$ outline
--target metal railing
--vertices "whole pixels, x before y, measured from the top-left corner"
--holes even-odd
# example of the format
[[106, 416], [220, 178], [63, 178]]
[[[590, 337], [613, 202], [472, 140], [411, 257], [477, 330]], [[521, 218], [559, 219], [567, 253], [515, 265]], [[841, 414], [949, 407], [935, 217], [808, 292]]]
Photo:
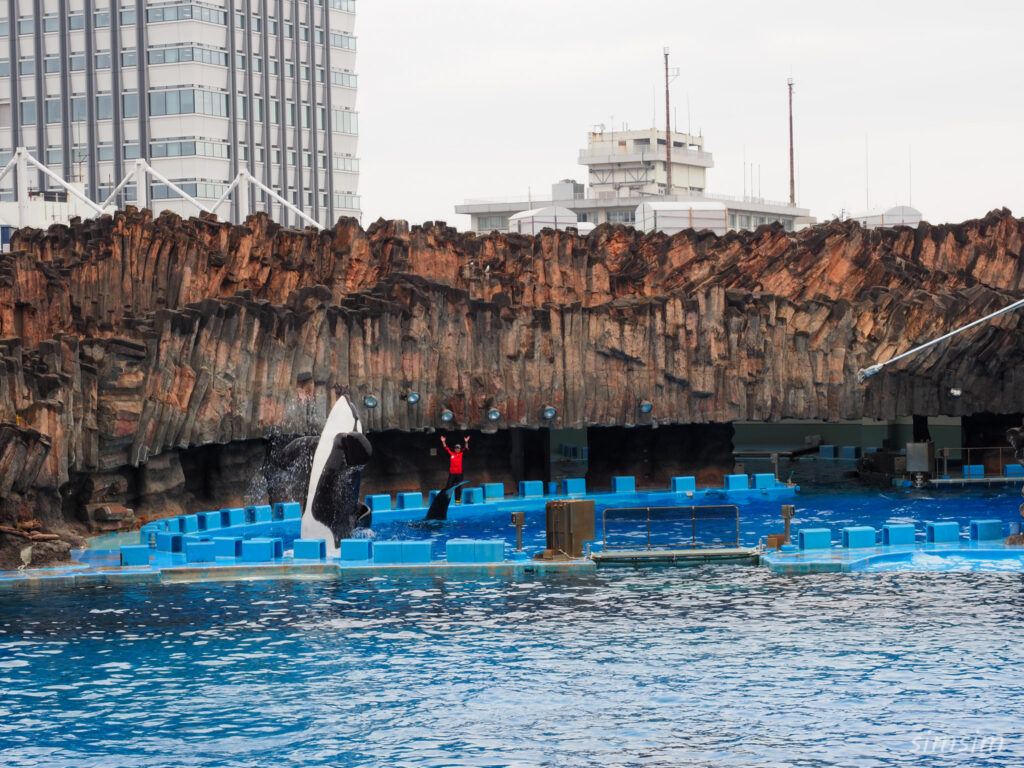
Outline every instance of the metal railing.
[[1005, 466], [1020, 464], [1015, 456], [1013, 447], [1008, 446], [984, 446], [978, 447], [941, 448], [937, 450], [934, 460], [934, 475], [939, 476], [949, 475], [950, 469], [959, 470], [968, 465], [984, 465], [986, 477], [1005, 476]]
[[703, 506], [635, 507], [606, 508], [602, 513], [602, 542], [604, 550], [669, 549], [711, 547], [740, 547], [739, 510], [736, 505], [707, 505]]

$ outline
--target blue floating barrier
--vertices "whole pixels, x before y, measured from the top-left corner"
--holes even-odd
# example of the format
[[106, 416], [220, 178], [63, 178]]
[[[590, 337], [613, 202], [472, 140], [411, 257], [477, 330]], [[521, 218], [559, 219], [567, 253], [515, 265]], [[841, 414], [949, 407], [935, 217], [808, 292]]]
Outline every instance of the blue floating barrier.
[[245, 508], [246, 522], [248, 524], [263, 523], [272, 522], [273, 518], [272, 508], [268, 505], [253, 505]]
[[279, 538], [255, 538], [242, 541], [242, 560], [248, 562], [260, 562], [281, 559], [283, 555], [283, 541]]
[[586, 494], [586, 483], [585, 478], [566, 478], [562, 480], [562, 493], [566, 495], [582, 495]]
[[543, 481], [519, 481], [518, 495], [521, 497], [540, 497], [544, 495], [544, 485]]
[[695, 492], [696, 488], [694, 476], [677, 476], [671, 478], [671, 491], [675, 493]]
[[777, 482], [775, 475], [771, 473], [759, 473], [754, 475], [754, 487], [757, 489], [770, 489], [775, 487]]
[[842, 546], [845, 548], [857, 548], [874, 547], [876, 544], [876, 532], [874, 528], [869, 526], [851, 526], [842, 528]]
[[858, 446], [842, 446], [840, 450], [840, 458], [847, 459], [856, 459], [861, 457], [861, 448]]
[[485, 501], [496, 500], [502, 500], [505, 494], [504, 489], [504, 485], [501, 483], [484, 483], [482, 487], [483, 489], [483, 496]]
[[483, 488], [479, 487], [467, 487], [463, 486], [461, 496], [461, 504], [478, 504], [483, 502]]
[[361, 538], [353, 538], [340, 540], [339, 553], [340, 559], [344, 561], [364, 561], [370, 559], [370, 540]]
[[365, 502], [371, 511], [387, 511], [391, 509], [391, 496], [388, 494], [376, 494], [374, 495], [369, 495], [365, 497]]
[[911, 545], [915, 543], [915, 527], [911, 524], [897, 524], [889, 523], [882, 526], [882, 543], [887, 546], [906, 545]]
[[147, 545], [126, 545], [120, 547], [120, 564], [123, 566], [144, 566], [149, 565], [150, 559], [150, 547]]
[[168, 529], [168, 521], [164, 520], [160, 520], [144, 524], [140, 529], [140, 534], [139, 541], [140, 545], [145, 545], [150, 548], [155, 548], [156, 544], [156, 534], [160, 532], [166, 532]]
[[745, 474], [727, 474], [724, 479], [724, 488], [728, 491], [749, 489], [749, 477]]
[[612, 476], [612, 491], [615, 493], [635, 493], [635, 476]]
[[970, 530], [970, 539], [973, 541], [985, 541], [998, 540], [1003, 538], [1002, 527], [1002, 521], [997, 519], [984, 519], [980, 520], [971, 520], [969, 524]]
[[194, 515], [179, 516], [178, 519], [181, 533], [190, 533], [197, 532], [199, 528], [198, 516]]
[[374, 541], [372, 549], [372, 559], [375, 564], [398, 564], [402, 563], [402, 541]]
[[396, 495], [397, 509], [411, 509], [423, 507], [423, 494], [418, 492], [403, 492]]
[[183, 534], [178, 532], [167, 531], [165, 532], [158, 532], [156, 536], [156, 551], [175, 553], [183, 552], [184, 543]]
[[220, 510], [221, 518], [221, 527], [231, 527], [243, 525], [246, 523], [245, 509], [241, 507], [236, 507], [232, 508], [225, 508]]
[[216, 544], [212, 541], [190, 541], [185, 544], [186, 562], [213, 562], [216, 558]]
[[293, 543], [293, 555], [295, 559], [323, 560], [326, 559], [326, 541], [323, 539], [296, 539]]
[[405, 540], [401, 542], [402, 563], [425, 563], [430, 562], [431, 556], [431, 540]]
[[242, 556], [242, 543], [243, 539], [240, 537], [214, 537], [212, 540], [215, 546], [215, 555], [219, 557], [228, 557], [237, 558]]
[[801, 529], [798, 533], [798, 546], [800, 550], [817, 549], [826, 549], [831, 547], [831, 532], [829, 528], [813, 528], [809, 529]]
[[505, 541], [502, 539], [493, 539], [491, 540], [477, 540], [475, 543], [475, 552], [476, 562], [487, 563], [504, 562], [504, 557]]
[[960, 531], [959, 524], [953, 521], [946, 521], [942, 522], [925, 522], [926, 542], [931, 543], [954, 542], [959, 540], [960, 536]]
[[797, 552], [798, 550], [797, 546], [792, 544], [784, 544], [779, 547], [780, 552], [791, 553]]
[[1024, 466], [1018, 463], [1014, 464], [1008, 464], [1004, 466], [1004, 476], [1011, 477], [1020, 477], [1024, 476]]
[[970, 465], [964, 465], [962, 469], [964, 478], [979, 478], [984, 477], [984, 464], [972, 464]]
[[222, 527], [222, 514], [220, 510], [203, 512], [199, 514], [200, 530], [207, 530], [216, 529]]
[[834, 445], [826, 444], [819, 446], [819, 457], [828, 458], [837, 458], [838, 454], [838, 447]]
[[476, 563], [476, 541], [471, 539], [449, 539], [446, 543], [446, 558], [449, 563]]
[[559, 483], [556, 481], [549, 481], [547, 484], [547, 495], [557, 495], [559, 491]]

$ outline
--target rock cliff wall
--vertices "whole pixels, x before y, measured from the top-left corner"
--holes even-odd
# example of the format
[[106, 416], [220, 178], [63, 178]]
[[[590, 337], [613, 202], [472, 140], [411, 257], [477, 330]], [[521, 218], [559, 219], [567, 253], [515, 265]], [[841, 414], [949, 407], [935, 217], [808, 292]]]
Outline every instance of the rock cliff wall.
[[[644, 424], [637, 402], [648, 398], [660, 423], [709, 423], [745, 419], [893, 417], [914, 414], [1017, 413], [1022, 407], [1024, 313], [1010, 314], [858, 384], [857, 371], [1015, 300], [1024, 292], [1023, 223], [1005, 210], [962, 224], [867, 232], [853, 222], [824, 224], [793, 234], [773, 225], [720, 238], [706, 232], [644, 235], [629, 228], [602, 226], [586, 237], [548, 231], [537, 236], [461, 234], [439, 223], [410, 228], [403, 222], [377, 222], [364, 231], [353, 219], [321, 233], [283, 229], [259, 215], [242, 226], [129, 210], [110, 218], [17, 233], [0, 267], [0, 523], [39, 519], [46, 527], [90, 504], [144, 497], [170, 504], [187, 484], [176, 450], [317, 431], [338, 392], [377, 396], [380, 406], [364, 412], [369, 430], [438, 428], [440, 409], [450, 408], [461, 429], [484, 427], [488, 407], [502, 411], [497, 427]], [[546, 403], [559, 410], [554, 423], [541, 420]], [[409, 390], [422, 395], [416, 406], [400, 399]]]

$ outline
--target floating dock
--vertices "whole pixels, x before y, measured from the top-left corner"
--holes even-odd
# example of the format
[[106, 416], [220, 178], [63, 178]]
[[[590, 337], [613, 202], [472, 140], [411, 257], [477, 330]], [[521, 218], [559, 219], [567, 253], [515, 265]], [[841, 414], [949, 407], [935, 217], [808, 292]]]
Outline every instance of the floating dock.
[[713, 563], [749, 564], [756, 565], [759, 561], [761, 551], [755, 548], [733, 547], [720, 548], [658, 549], [615, 550], [592, 552], [590, 558], [599, 565], [614, 564], [627, 564], [634, 565], [664, 563], [680, 565], [701, 565]]

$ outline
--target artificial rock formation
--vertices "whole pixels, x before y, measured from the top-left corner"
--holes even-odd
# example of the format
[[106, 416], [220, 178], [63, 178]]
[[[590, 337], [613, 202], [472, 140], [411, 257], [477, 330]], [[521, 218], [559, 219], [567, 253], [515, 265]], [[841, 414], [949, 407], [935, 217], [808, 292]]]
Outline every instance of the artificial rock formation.
[[[913, 414], [1017, 413], [1022, 409], [1021, 314], [1008, 315], [858, 383], [857, 371], [1016, 300], [1024, 287], [1023, 223], [1004, 210], [964, 224], [867, 231], [852, 222], [832, 222], [791, 234], [776, 226], [718, 237], [708, 232], [645, 235], [621, 226], [601, 226], [588, 236], [547, 230], [538, 236], [461, 234], [439, 223], [410, 228], [402, 221], [379, 221], [364, 230], [351, 218], [324, 232], [285, 230], [259, 214], [242, 226], [129, 209], [110, 218], [17, 233], [0, 269], [0, 525], [38, 520], [43, 528], [79, 517], [88, 505], [123, 504], [145, 517], [181, 507], [191, 480], [181, 450], [255, 440], [251, 461], [258, 463], [265, 437], [317, 433], [338, 392], [376, 396], [380, 407], [363, 412], [369, 430], [437, 428], [441, 409], [449, 408], [462, 429], [488, 425], [485, 412], [495, 406], [503, 417], [494, 427], [572, 426], [726, 422], [741, 419], [894, 417]], [[642, 398], [656, 404], [650, 417], [638, 413]], [[545, 423], [540, 411], [550, 403], [559, 415]], [[401, 399], [410, 390], [422, 395], [415, 407]]]

